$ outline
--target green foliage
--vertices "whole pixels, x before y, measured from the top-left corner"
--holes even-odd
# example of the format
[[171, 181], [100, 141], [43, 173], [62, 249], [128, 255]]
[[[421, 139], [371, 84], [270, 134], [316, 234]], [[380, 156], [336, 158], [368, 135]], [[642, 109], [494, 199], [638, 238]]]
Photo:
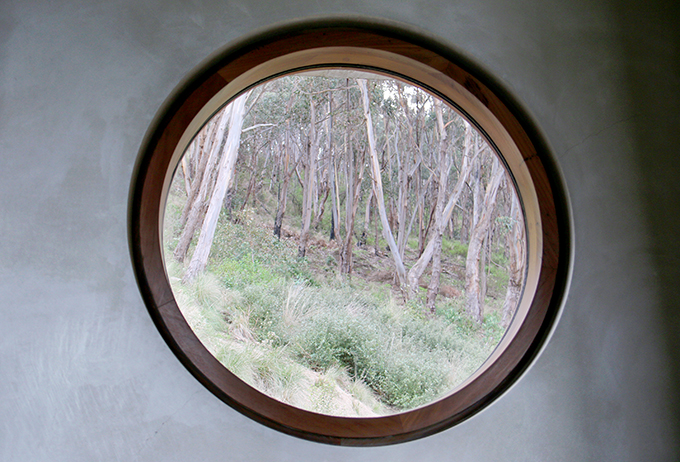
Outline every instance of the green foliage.
[[429, 351], [440, 351], [448, 355], [452, 354], [460, 350], [463, 346], [458, 335], [456, 335], [455, 327], [444, 319], [440, 318], [429, 319], [425, 320], [414, 317], [405, 320], [402, 327], [403, 335], [409, 337], [420, 346]]
[[[366, 247], [371, 249], [375, 247], [375, 235], [372, 229], [365, 235], [365, 243]], [[380, 230], [379, 232], [378, 241], [378, 245], [379, 249], [384, 249], [388, 246], [387, 242], [383, 239]], [[363, 249], [356, 249], [357, 252]]]
[[[420, 329], [398, 323], [394, 318], [381, 315], [373, 300], [354, 297], [349, 293], [339, 293], [335, 294], [327, 293], [315, 300], [323, 300], [323, 307], [316, 316], [308, 318], [301, 324], [297, 344], [300, 359], [316, 370], [326, 370], [333, 367], [345, 368], [352, 377], [360, 379], [375, 391], [386, 404], [397, 408], [408, 409], [428, 402], [446, 390], [449, 367], [446, 353], [437, 344], [438, 331], [433, 338], [426, 329]], [[419, 322], [410, 317], [409, 322]]]
[[443, 237], [442, 242], [442, 251], [448, 254], [460, 257], [464, 259], [467, 257], [468, 245], [460, 242], [459, 240], [453, 240]]
[[263, 282], [270, 281], [274, 278], [274, 274], [266, 267], [262, 265], [259, 261], [256, 262], [253, 253], [250, 258], [246, 257], [238, 260], [230, 259], [226, 259], [216, 268], [216, 272], [226, 287], [231, 288], [242, 287], [259, 282]]
[[298, 258], [296, 246], [292, 243], [280, 240], [271, 234], [271, 231], [255, 222], [252, 211], [247, 209], [235, 216], [236, 224], [228, 219], [224, 213], [221, 215], [211, 251], [208, 269], [216, 274], [227, 288], [242, 288], [250, 285], [270, 282], [277, 278], [291, 279], [313, 285], [317, 284], [310, 270], [307, 260]]
[[[499, 342], [505, 329], [501, 326], [501, 316], [499, 311], [495, 310], [485, 315], [484, 320], [481, 326], [477, 324], [468, 316], [464, 312], [464, 304], [462, 299], [458, 299], [450, 302], [441, 307], [440, 312], [441, 316], [448, 322], [450, 328], [454, 330], [459, 338], [467, 339], [474, 338], [484, 343], [488, 343], [488, 339], [496, 339], [494, 345]], [[459, 349], [463, 347], [468, 348], [468, 345], [460, 344]]]
[[472, 319], [464, 313], [464, 300], [461, 298], [449, 302], [440, 307], [440, 313], [460, 336], [465, 337], [469, 337], [475, 334], [478, 329], [478, 327]]
[[515, 221], [512, 217], [508, 216], [500, 216], [496, 218], [497, 228], [502, 237], [503, 236], [512, 229]]
[[502, 325], [502, 314], [498, 309], [486, 315], [483, 324], [483, 329], [486, 343], [494, 346], [498, 344], [505, 333], [505, 329]]
[[500, 252], [494, 252], [491, 257], [491, 260], [498, 265], [503, 266], [507, 266], [508, 262], [508, 261], [507, 257], [503, 251], [498, 251]]
[[493, 264], [489, 264], [486, 269], [488, 274], [487, 283], [487, 294], [499, 298], [504, 297], [509, 280], [509, 273], [503, 268], [501, 268]]

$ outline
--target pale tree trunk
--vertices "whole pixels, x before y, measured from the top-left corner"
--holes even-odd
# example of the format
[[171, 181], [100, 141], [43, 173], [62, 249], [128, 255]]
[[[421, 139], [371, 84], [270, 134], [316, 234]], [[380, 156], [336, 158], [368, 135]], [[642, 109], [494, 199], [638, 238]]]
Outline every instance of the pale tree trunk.
[[[407, 144], [408, 148], [403, 150], [403, 157], [397, 150], [399, 193], [399, 218], [398, 247], [403, 258], [413, 222], [417, 216], [418, 222], [418, 256], [422, 255], [426, 240], [424, 217], [424, 190], [421, 179], [419, 170], [420, 161], [416, 159], [419, 148], [417, 137], [418, 127], [417, 128], [418, 114], [414, 117], [411, 112], [410, 106], [405, 97], [402, 84], [397, 85], [399, 103], [406, 118], [408, 130]], [[408, 192], [412, 178], [415, 189], [415, 197], [422, 199], [415, 201], [413, 215], [407, 228], [405, 230]], [[395, 143], [395, 151], [397, 146]]]
[[[419, 213], [418, 208], [422, 212], [422, 201], [416, 202], [414, 207], [412, 207], [412, 217], [409, 221], [407, 218], [408, 212], [408, 202], [409, 192], [412, 183], [416, 183], [414, 190], [414, 196], [419, 198], [420, 179], [418, 175], [416, 182], [413, 181], [414, 176], [419, 171], [420, 161], [416, 160], [411, 166], [406, 175], [405, 184], [400, 185], [400, 204], [398, 208], [398, 217], [399, 227], [398, 244], [402, 258], [404, 257], [406, 248], [416, 214]], [[428, 180], [428, 186], [430, 180]]]
[[320, 198], [318, 202], [318, 210], [312, 224], [312, 229], [318, 229], [323, 218], [325, 211], [325, 205], [327, 201], [330, 192], [330, 188], [327, 182], [324, 180], [323, 186], [318, 192]]
[[484, 192], [482, 185], [482, 156], [478, 156], [473, 167], [470, 180], [472, 184], [472, 197], [473, 205], [471, 225], [471, 229], [474, 230], [478, 222], [482, 208]]
[[[276, 237], [280, 240], [283, 218], [286, 212], [287, 204], [288, 188], [291, 176], [296, 171], [297, 165], [297, 161], [289, 171], [289, 166], [291, 154], [290, 118], [286, 120], [286, 127], [284, 137], [283, 168], [283, 183], [279, 191], [278, 200], [273, 232]], [[285, 114], [289, 114], [296, 97], [293, 91], [285, 109]]]
[[230, 106], [221, 111], [219, 119], [215, 121], [209, 144], [209, 153], [204, 155], [190, 195], [180, 220], [183, 226], [179, 241], [173, 253], [174, 258], [179, 262], [184, 262], [192, 240], [196, 231], [201, 225], [203, 217], [208, 205], [205, 200], [214, 177], [213, 172], [219, 158], [219, 154], [226, 128], [230, 121], [232, 112]]
[[408, 193], [410, 182], [410, 177], [404, 170], [403, 165], [405, 162], [405, 158], [404, 161], [400, 163], [398, 179], [399, 183], [399, 189], [397, 209], [397, 220], [398, 226], [397, 243], [400, 254], [403, 259], [408, 238], [406, 231], [408, 204]]
[[[203, 179], [207, 170], [208, 174], [206, 180], [211, 177], [212, 170], [207, 169], [210, 158], [216, 163], [215, 155], [219, 150], [219, 146], [215, 143], [222, 143], [222, 138], [216, 140], [218, 130], [224, 123], [224, 128], [228, 122], [228, 116], [226, 108], [219, 112], [215, 117], [213, 122], [199, 133], [200, 147], [199, 145], [198, 161], [196, 162], [194, 179], [183, 210], [180, 219], [180, 228], [184, 229], [187, 223], [189, 215], [193, 207], [197, 206], [197, 202], [205, 200], [205, 191], [207, 191], [203, 185]], [[199, 193], [203, 186], [204, 192], [203, 197]], [[225, 131], [222, 131], [222, 137]], [[227, 120], [223, 120], [226, 116]], [[212, 166], [214, 169], [214, 162]]]
[[469, 202], [469, 194], [466, 193], [462, 202], [461, 218], [460, 239], [461, 244], [467, 244], [469, 241], [470, 227], [471, 217], [471, 213], [467, 205]]
[[328, 134], [327, 143], [327, 150], [329, 157], [329, 169], [328, 176], [331, 204], [331, 224], [329, 240], [339, 239], [339, 213], [337, 183], [337, 172], [332, 133], [333, 127], [333, 107], [332, 105], [333, 95], [330, 90], [328, 93], [328, 111], [327, 130]]
[[365, 170], [365, 150], [363, 150], [360, 157], [355, 158], [352, 140], [352, 133], [349, 115], [351, 111], [350, 86], [348, 78], [346, 81], [346, 111], [347, 116], [346, 131], [344, 137], [345, 161], [346, 197], [345, 204], [345, 236], [342, 241], [339, 256], [339, 275], [351, 275], [353, 266], [353, 240], [355, 219], [361, 195], [361, 186]]
[[[398, 228], [397, 215], [396, 207], [393, 198], [388, 195], [386, 202], [386, 208], [390, 230], [394, 230]], [[398, 243], [396, 248], [399, 249]], [[381, 171], [382, 173], [382, 166]], [[396, 243], [396, 237], [395, 240]], [[378, 164], [381, 165], [383, 164]]]
[[318, 153], [318, 142], [316, 130], [316, 122], [314, 101], [312, 96], [310, 96], [310, 125], [308, 145], [308, 159], [306, 167], [303, 195], [302, 228], [299, 241], [298, 252], [298, 258], [305, 257], [311, 224], [314, 191], [315, 187], [316, 165]]
[[[502, 310], [502, 324], [505, 328], [509, 325], [519, 302], [523, 286], [525, 262], [526, 246], [524, 234], [524, 222], [520, 204], [515, 194], [511, 191], [512, 203], [511, 211], [512, 227], [510, 231], [507, 235], [508, 265], [509, 280], [505, 298]], [[508, 191], [512, 187], [509, 181]]]
[[483, 203], [480, 208], [479, 217], [471, 235], [466, 261], [466, 281], [465, 285], [466, 303], [466, 312], [476, 323], [481, 324], [483, 320], [483, 300], [481, 296], [480, 279], [480, 256], [484, 240], [487, 234], [496, 200], [497, 193], [504, 174], [504, 168], [494, 154], [492, 172], [486, 190]]
[[487, 260], [491, 257], [489, 256], [490, 248], [490, 229], [493, 225], [491, 221], [490, 223], [485, 236], [482, 242], [482, 247], [480, 257], [480, 272], [479, 276], [480, 284], [479, 282], [480, 290], [480, 300], [484, 301], [487, 293], [487, 278], [488, 280]]
[[345, 188], [346, 192], [345, 203], [345, 233], [350, 235], [353, 231], [353, 225], [350, 232], [350, 218], [353, 222], [354, 218], [352, 211], [354, 208], [354, 195], [353, 193], [356, 187], [356, 183], [355, 179], [356, 175], [356, 167], [357, 163], [355, 157], [354, 148], [351, 135], [345, 135], [345, 161], [344, 165], [345, 169]]
[[[409, 165], [410, 158], [409, 154], [410, 150], [399, 150], [395, 143], [395, 155], [397, 162], [398, 172], [397, 176], [398, 186], [397, 215], [398, 230], [397, 233], [397, 244], [401, 258], [404, 259], [406, 245], [408, 241], [407, 222], [409, 190], [412, 176], [416, 169]], [[390, 155], [390, 144], [387, 142], [388, 154], [388, 158]], [[389, 126], [389, 117], [386, 122], [386, 132]], [[414, 171], [409, 171], [412, 167]], [[401, 153], [403, 151], [403, 158]]]
[[187, 196], [188, 196], [195, 178], [196, 170], [196, 166], [198, 163], [202, 154], [203, 148], [202, 146], [203, 142], [201, 139], [205, 140], [205, 132], [207, 131], [204, 127], [195, 138], [194, 142], [196, 143], [195, 148], [192, 150], [192, 154], [188, 156], [184, 155], [182, 159], [185, 163], [185, 167], [183, 167], [183, 171], [185, 168], [189, 181], [189, 189], [187, 192]]
[[329, 176], [331, 200], [331, 226], [329, 240], [340, 240], [339, 227], [339, 214], [337, 182], [337, 171], [334, 156], [331, 156], [331, 159]]
[[291, 177], [295, 169], [295, 165], [292, 169], [289, 169], [290, 157], [290, 143], [289, 126], [287, 126], [285, 134], [284, 149], [282, 164], [283, 176], [282, 185], [279, 194], [277, 209], [273, 231], [275, 236], [280, 239], [281, 235], [282, 222], [286, 211], [287, 205], [288, 188]]
[[366, 199], [366, 204], [364, 214], [364, 220], [363, 229], [360, 240], [359, 244], [364, 246], [367, 242], [368, 234], [370, 230], [371, 204], [373, 199], [373, 195], [371, 192]]
[[253, 193], [259, 173], [257, 167], [259, 159], [259, 151], [254, 149], [251, 155], [250, 166], [251, 174], [246, 191], [246, 194], [242, 205], [241, 206], [240, 211], [244, 211], [248, 205], [248, 201]]
[[[443, 218], [444, 222], [449, 220], [454, 208], [460, 197], [471, 170], [471, 166], [475, 158], [478, 154], [475, 150], [473, 144], [474, 135], [472, 127], [468, 124], [466, 128], [464, 153], [458, 178], [443, 212]], [[416, 263], [413, 265], [408, 274], [409, 295], [415, 295], [418, 289], [420, 279], [431, 260], [434, 253], [435, 242], [431, 238]]]
[[[319, 156], [319, 164], [317, 167], [318, 176], [315, 189], [314, 200], [314, 213], [311, 228], [315, 230], [318, 230], [324, 216], [327, 201], [330, 194], [329, 177], [330, 168], [328, 162], [327, 150], [326, 152]], [[325, 148], [328, 149], [328, 139], [330, 139], [330, 133], [327, 133], [326, 145]], [[319, 149], [322, 149], [320, 140], [316, 142]], [[330, 120], [330, 113], [325, 120]], [[321, 138], [317, 133], [317, 138]], [[326, 128], [328, 128], [328, 124], [326, 123]]]
[[189, 196], [191, 191], [191, 187], [190, 168], [187, 167], [187, 160], [197, 155], [198, 151], [199, 138], [197, 136], [191, 143], [188, 148], [186, 153], [182, 157], [182, 159], [180, 163], [181, 167], [185, 190], [187, 197]]
[[[356, 208], [353, 204], [355, 186], [354, 181], [354, 158], [353, 147], [351, 143], [351, 137], [348, 121], [347, 126], [347, 132], [344, 136], [345, 162], [344, 161], [345, 175], [345, 237], [342, 241], [340, 250], [338, 263], [340, 274], [351, 274], [352, 262], [352, 238], [354, 222], [354, 216]], [[347, 103], [349, 108], [349, 89], [348, 91]]]
[[[421, 177], [420, 179], [420, 172], [416, 177], [416, 194], [424, 198], [417, 204], [418, 214], [417, 212], [418, 224], [418, 252], [419, 258], [422, 256], [425, 249], [425, 225], [424, 221], [425, 209], [425, 198], [429, 184], [423, 188]], [[429, 262], [429, 259], [426, 263], [426, 266]]]
[[[435, 176], [431, 174], [423, 188], [420, 183], [419, 176], [418, 174], [413, 182], [415, 184], [414, 193], [415, 198], [410, 220], [406, 229], [405, 234], [406, 238], [404, 243], [406, 244], [411, 233], [413, 225], [417, 218], [422, 215], [423, 205], [425, 202], [426, 193]], [[418, 169], [420, 165], [420, 161], [419, 160], [411, 171], [415, 173]], [[421, 248], [419, 244], [419, 251], [418, 256], [422, 255], [422, 250], [424, 250], [424, 246]], [[402, 254], [403, 256], [404, 249], [402, 249]]]
[[[252, 197], [252, 203], [251, 205], [254, 209], [259, 201], [262, 204], [257, 197], [262, 187], [266, 173], [268, 169], [269, 161], [272, 156], [272, 145], [274, 144], [272, 140], [265, 142], [262, 148], [256, 148], [252, 150], [249, 168], [251, 171], [251, 177], [249, 181], [244, 200], [240, 210], [242, 211], [246, 209], [248, 202]], [[264, 154], [264, 158], [261, 167], [260, 164], [260, 153]]]
[[[319, 163], [321, 160], [317, 150], [315, 174], [313, 181], [312, 194], [312, 210], [310, 224], [310, 229], [316, 229], [318, 223], [317, 218], [319, 217], [321, 208], [319, 199], [322, 194], [323, 184], [324, 179], [322, 177], [323, 166]], [[317, 148], [319, 145], [317, 142]]]
[[346, 123], [344, 137], [344, 141], [345, 161], [344, 165], [345, 169], [345, 188], [346, 192], [345, 207], [345, 229], [346, 234], [351, 234], [350, 227], [348, 226], [350, 218], [351, 210], [353, 206], [352, 199], [355, 195], [347, 193], [355, 189], [355, 182], [354, 178], [356, 170], [356, 165], [354, 157], [354, 152], [352, 140], [352, 130], [350, 124], [350, 113], [352, 109], [349, 84], [349, 78], [346, 81]]
[[440, 286], [441, 262], [442, 238], [445, 226], [448, 220], [444, 220], [443, 211], [449, 171], [451, 165], [451, 161], [446, 151], [447, 145], [446, 141], [447, 137], [442, 113], [441, 102], [435, 98], [435, 108], [439, 132], [439, 150], [438, 169], [439, 171], [437, 199], [434, 214], [434, 235], [431, 237], [434, 242], [432, 269], [432, 274], [427, 295], [426, 307], [433, 315], [435, 312], [435, 304]]
[[426, 244], [430, 242], [428, 240], [432, 226], [434, 214], [436, 203], [436, 195], [432, 196], [431, 191], [427, 198], [426, 203], [431, 204], [429, 215], [428, 214], [426, 225], [422, 230], [422, 236], [421, 241], [419, 244], [419, 252], [421, 256], [425, 249]]
[[264, 203], [260, 200], [258, 196], [264, 185], [265, 179], [267, 174], [268, 168], [269, 163], [273, 156], [272, 142], [266, 151], [263, 163], [255, 185], [253, 191], [252, 204], [254, 208], [259, 203], [268, 215], [269, 213]]
[[[340, 251], [340, 259], [339, 263], [340, 269], [340, 274], [351, 274], [352, 270], [353, 248], [352, 240], [353, 239], [355, 219], [361, 195], [361, 186], [363, 179], [365, 168], [365, 152], [360, 158], [355, 160], [350, 136], [348, 150], [348, 173], [347, 177], [348, 181], [346, 204], [345, 235]], [[359, 165], [359, 172], [356, 171], [356, 165]]]
[[231, 115], [228, 134], [223, 153], [218, 166], [217, 178], [203, 223], [197, 245], [188, 268], [183, 278], [185, 284], [194, 280], [197, 275], [205, 269], [212, 244], [220, 211], [228, 188], [234, 176], [235, 165], [237, 160], [244, 115], [245, 102], [250, 94], [249, 90], [230, 103]]
[[375, 195], [382, 226], [383, 230], [383, 236], [387, 242], [394, 261], [397, 273], [398, 281], [401, 287], [406, 284], [406, 271], [397, 244], [394, 239], [388, 220], [385, 205], [380, 166], [376, 149], [373, 127], [370, 110], [370, 104], [366, 79], [356, 79], [361, 92], [364, 112], [364, 117], [366, 122], [369, 152], [371, 160], [371, 164], [373, 184], [373, 191]]
[[[374, 255], [377, 256], [381, 256], [380, 250], [379, 247], [379, 221], [378, 219], [374, 219]], [[374, 197], [372, 193], [370, 196], [371, 200], [372, 201]]]

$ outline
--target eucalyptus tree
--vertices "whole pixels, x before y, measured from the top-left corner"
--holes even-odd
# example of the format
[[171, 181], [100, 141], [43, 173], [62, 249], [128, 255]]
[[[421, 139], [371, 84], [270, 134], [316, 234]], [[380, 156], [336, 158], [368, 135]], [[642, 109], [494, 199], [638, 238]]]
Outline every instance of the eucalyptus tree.
[[251, 91], [247, 91], [228, 105], [227, 110], [229, 114], [229, 129], [217, 170], [217, 177], [202, 226], [198, 241], [188, 268], [183, 278], [184, 283], [191, 282], [198, 274], [204, 270], [207, 263], [220, 211], [228, 188], [234, 177], [234, 170], [239, 151], [241, 133], [245, 109], [245, 103]]
[[314, 198], [313, 196], [316, 183], [315, 179], [317, 172], [317, 162], [319, 154], [319, 147], [318, 132], [316, 126], [316, 107], [313, 95], [309, 95], [309, 111], [310, 117], [309, 128], [307, 136], [307, 150], [304, 163], [305, 169], [305, 174], [303, 186], [302, 219], [302, 227], [299, 240], [298, 251], [298, 257], [304, 257], [306, 253], [307, 242], [309, 238], [311, 223], [313, 203]]
[[526, 255], [526, 248], [525, 231], [522, 210], [517, 196], [513, 193], [511, 196], [510, 229], [506, 236], [507, 241], [506, 245], [508, 261], [508, 269], [509, 279], [502, 309], [502, 325], [507, 327], [509, 325], [515, 310], [518, 305], [524, 281], [524, 274]]
[[[423, 274], [435, 255], [437, 247], [441, 248], [441, 235], [444, 226], [450, 219], [454, 208], [459, 199], [471, 170], [471, 164], [479, 153], [475, 148], [476, 142], [475, 130], [467, 123], [466, 125], [461, 165], [457, 180], [451, 192], [446, 196], [449, 171], [451, 165], [450, 154], [447, 150], [445, 123], [438, 121], [440, 136], [439, 148], [435, 150], [437, 157], [434, 162], [430, 179], [439, 177], [439, 191], [441, 195], [432, 211], [430, 219], [438, 230], [428, 240], [419, 257], [410, 270], [406, 271], [403, 255], [393, 234], [387, 215], [385, 197], [382, 182], [382, 174], [377, 150], [370, 106], [370, 98], [366, 80], [356, 79], [362, 95], [367, 140], [369, 144], [369, 155], [373, 188], [382, 227], [383, 236], [387, 242], [395, 266], [398, 282], [406, 298], [411, 298], [416, 295]], [[413, 134], [423, 130], [425, 125], [421, 117], [414, 117], [408, 124], [410, 131], [409, 137], [413, 139], [412, 146], [417, 146], [418, 154], [422, 159], [424, 149], [418, 147], [417, 140], [422, 134], [417, 136]], [[402, 211], [398, 220], [405, 225], [406, 219], [403, 205], [408, 194], [409, 176], [402, 171], [398, 176], [400, 182], [399, 188], [404, 201], [399, 205]], [[431, 285], [430, 304], [432, 310], [439, 283], [436, 279]], [[418, 203], [422, 207], [424, 203], [424, 194], [416, 189], [419, 197]], [[403, 239], [407, 240], [409, 230], [404, 226], [402, 231]], [[434, 270], [437, 276], [441, 269], [438, 262]], [[439, 112], [442, 106], [438, 102]], [[399, 162], [405, 163], [403, 159]], [[421, 233], [423, 227], [421, 222]]]
[[209, 192], [212, 188], [215, 177], [215, 167], [219, 159], [224, 139], [225, 132], [231, 118], [232, 109], [228, 106], [217, 113], [209, 127], [204, 128], [208, 133], [206, 137], [207, 141], [202, 147], [202, 160], [192, 189], [188, 197], [180, 219], [182, 230], [178, 243], [173, 253], [174, 258], [180, 262], [184, 262], [196, 230], [200, 227], [208, 205]]
[[[455, 207], [459, 200], [472, 169], [472, 165], [475, 159], [479, 156], [479, 152], [476, 148], [476, 137], [475, 130], [467, 123], [465, 123], [464, 145], [460, 170], [458, 174], [458, 178], [455, 185], [449, 195], [448, 200], [442, 211], [442, 218], [443, 222], [448, 222]], [[430, 239], [416, 262], [409, 271], [408, 276], [408, 287], [410, 296], [415, 295], [418, 289], [420, 280], [431, 260], [434, 254], [435, 246], [435, 241]]]
[[362, 95], [362, 101], [367, 135], [373, 186], [373, 192], [376, 198], [379, 214], [382, 225], [383, 236], [387, 242], [393, 259], [395, 264], [399, 285], [402, 286], [406, 284], [406, 272], [402, 256], [401, 256], [387, 217], [380, 165], [376, 148], [375, 136], [371, 114], [369, 96], [366, 79], [356, 79]]
[[[291, 124], [290, 111], [297, 98], [294, 86], [287, 100], [279, 132], [280, 141], [278, 145], [284, 147], [278, 150], [279, 157], [277, 163], [280, 174], [278, 179], [279, 183], [277, 202], [277, 207], [274, 222], [273, 233], [277, 238], [281, 238], [281, 230], [283, 223], [283, 219], [287, 209], [288, 191], [291, 178], [297, 167], [299, 156], [296, 156], [295, 146], [291, 134]], [[293, 85], [296, 85], [296, 81], [293, 81]]]
[[[466, 276], [465, 282], [466, 312], [476, 323], [481, 324], [483, 320], [483, 306], [484, 302], [480, 285], [480, 259], [483, 243], [488, 233], [492, 215], [495, 207], [498, 190], [505, 173], [504, 168], [495, 155], [491, 154], [492, 170], [484, 194], [483, 200], [479, 203], [476, 223], [471, 233], [466, 260], [465, 272]], [[484, 272], [484, 265], [481, 269]]]
[[356, 85], [349, 83], [354, 81], [345, 78], [344, 99], [344, 120], [343, 147], [344, 159], [343, 163], [344, 177], [345, 202], [344, 237], [341, 242], [338, 261], [340, 274], [348, 275], [352, 273], [353, 257], [353, 240], [356, 215], [361, 196], [366, 164], [366, 149], [359, 143], [359, 136], [363, 131], [354, 116], [354, 105], [352, 95], [352, 90], [356, 90]]
[[437, 99], [434, 102], [436, 113], [438, 131], [439, 135], [438, 158], [437, 196], [434, 211], [435, 223], [434, 221], [433, 250], [431, 279], [428, 289], [426, 307], [431, 313], [435, 313], [435, 302], [440, 288], [441, 263], [442, 241], [444, 229], [448, 220], [445, 221], [443, 211], [449, 173], [452, 165], [452, 159], [447, 153], [447, 136], [446, 127], [443, 120], [442, 107], [441, 101]]

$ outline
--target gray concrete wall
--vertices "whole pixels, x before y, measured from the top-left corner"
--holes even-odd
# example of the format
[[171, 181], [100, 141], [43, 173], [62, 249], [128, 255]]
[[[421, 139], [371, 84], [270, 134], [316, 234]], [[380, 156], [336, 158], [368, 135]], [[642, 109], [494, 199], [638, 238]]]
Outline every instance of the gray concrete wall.
[[[669, 2], [494, 0], [373, 0], [333, 1], [191, 0], [31, 1], [1, 0], [0, 9], [0, 461], [393, 461], [674, 461], [679, 459], [678, 386], [680, 247], [678, 243], [680, 192], [676, 154], [680, 135], [680, 45], [678, 8]], [[154, 327], [138, 292], [128, 252], [127, 229], [128, 192], [134, 166], [145, 132], [166, 97], [205, 57], [246, 33], [298, 19], [349, 15], [379, 21], [394, 21], [450, 45], [489, 73], [520, 103], [546, 137], [563, 176], [573, 213], [574, 259], [570, 292], [552, 339], [529, 372], [499, 401], [465, 423], [434, 436], [406, 444], [380, 448], [338, 448], [295, 439], [252, 422], [216, 399], [179, 364]]]

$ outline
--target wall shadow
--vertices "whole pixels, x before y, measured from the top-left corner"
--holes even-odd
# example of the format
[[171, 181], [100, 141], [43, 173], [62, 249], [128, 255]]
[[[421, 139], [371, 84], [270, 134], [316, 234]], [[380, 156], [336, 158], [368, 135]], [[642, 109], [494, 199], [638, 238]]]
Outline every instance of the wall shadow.
[[[648, 229], [649, 245], [647, 250], [651, 257], [658, 289], [659, 305], [657, 312], [647, 314], [660, 316], [661, 332], [665, 340], [669, 387], [667, 400], [671, 417], [674, 448], [666, 448], [680, 452], [680, 288], [680, 156], [680, 26], [680, 3], [674, 0], [662, 0], [651, 2], [622, 1], [612, 0], [611, 7], [618, 24], [625, 68], [627, 98], [634, 116], [632, 120], [635, 162], [640, 176], [640, 190]], [[656, 390], [640, 390], [644, 395]]]

